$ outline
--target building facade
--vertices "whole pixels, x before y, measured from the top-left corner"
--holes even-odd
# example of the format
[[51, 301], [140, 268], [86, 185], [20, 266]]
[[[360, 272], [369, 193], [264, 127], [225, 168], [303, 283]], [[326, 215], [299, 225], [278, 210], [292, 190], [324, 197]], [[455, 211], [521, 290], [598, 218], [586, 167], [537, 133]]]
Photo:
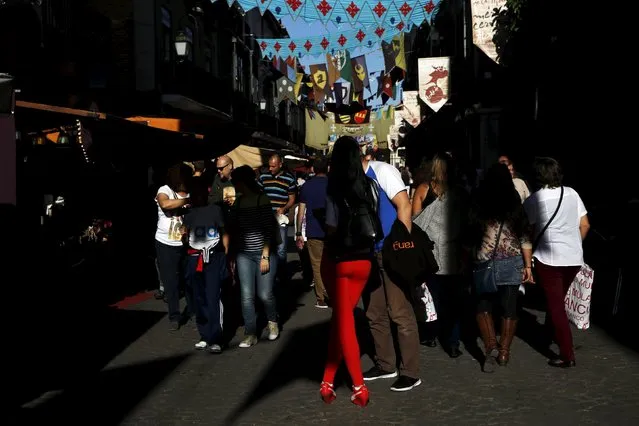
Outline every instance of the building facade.
[[[15, 76], [21, 99], [83, 109], [93, 109], [125, 117], [134, 115], [188, 117], [192, 130], [206, 133], [206, 123], [227, 116], [251, 128], [294, 143], [303, 144], [303, 115], [287, 105], [276, 109], [273, 100], [277, 73], [267, 61], [263, 61], [255, 39], [259, 37], [282, 37], [286, 34], [279, 22], [269, 13], [262, 17], [256, 10], [246, 15], [234, 6], [229, 7], [226, 2], [216, 2], [188, 0], [13, 0], [0, 3], [0, 37], [10, 42], [0, 45], [0, 70]], [[179, 40], [188, 46], [184, 55], [179, 55], [176, 44]]]

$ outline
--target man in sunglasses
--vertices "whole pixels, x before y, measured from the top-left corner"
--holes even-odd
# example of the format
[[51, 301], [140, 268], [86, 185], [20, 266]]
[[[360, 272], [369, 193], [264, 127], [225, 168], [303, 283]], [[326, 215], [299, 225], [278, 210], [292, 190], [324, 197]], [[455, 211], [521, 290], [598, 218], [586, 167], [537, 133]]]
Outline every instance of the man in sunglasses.
[[216, 167], [217, 173], [213, 181], [212, 187], [209, 196], [209, 204], [217, 204], [222, 207], [223, 211], [227, 210], [226, 206], [233, 203], [234, 195], [234, 187], [231, 181], [231, 173], [234, 168], [233, 161], [228, 155], [224, 155], [216, 159]]

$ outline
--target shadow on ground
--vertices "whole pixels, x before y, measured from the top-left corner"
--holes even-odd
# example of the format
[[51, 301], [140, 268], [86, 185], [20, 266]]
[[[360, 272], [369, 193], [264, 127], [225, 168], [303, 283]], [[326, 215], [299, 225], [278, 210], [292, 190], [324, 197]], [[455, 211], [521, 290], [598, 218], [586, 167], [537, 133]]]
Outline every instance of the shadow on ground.
[[[4, 383], [10, 391], [9, 396], [9, 405], [18, 418], [35, 413], [39, 416], [64, 415], [63, 405], [69, 409], [65, 416], [74, 411], [70, 406], [75, 406], [77, 410], [87, 404], [103, 404], [106, 410], [92, 411], [101, 414], [112, 412], [113, 416], [126, 414], [132, 403], [130, 399], [141, 399], [145, 394], [140, 387], [150, 390], [154, 384], [163, 377], [162, 370], [171, 371], [175, 363], [169, 361], [139, 368], [129, 377], [100, 372], [109, 362], [163, 318], [165, 314], [160, 312], [119, 310], [112, 308], [95, 308], [90, 311], [80, 309], [67, 311], [65, 306], [61, 306], [58, 316], [49, 316], [51, 312], [41, 311], [44, 316], [24, 319], [15, 337], [13, 350], [9, 355], [9, 361], [3, 364], [12, 370], [5, 372], [9, 380]], [[20, 408], [27, 406], [46, 392], [61, 390], [60, 396], [35, 409]], [[118, 382], [110, 377], [120, 377]], [[120, 406], [121, 400], [127, 403]]]
[[22, 408], [14, 417], [15, 424], [35, 424], [54, 423], [58, 421], [86, 421], [90, 418], [92, 422], [103, 425], [115, 425], [120, 423], [135, 406], [186, 359], [190, 355], [183, 355], [165, 359], [152, 361], [141, 364], [128, 366], [97, 372], [88, 373], [82, 377], [77, 377], [60, 392], [53, 392], [51, 397], [38, 404], [28, 404], [26, 408]]

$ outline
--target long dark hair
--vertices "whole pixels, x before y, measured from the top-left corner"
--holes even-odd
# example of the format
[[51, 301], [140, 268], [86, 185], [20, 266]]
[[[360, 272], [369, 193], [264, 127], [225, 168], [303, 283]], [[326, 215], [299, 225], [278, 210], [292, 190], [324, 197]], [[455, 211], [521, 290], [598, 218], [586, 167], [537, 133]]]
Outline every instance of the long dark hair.
[[188, 192], [188, 188], [190, 187], [193, 172], [191, 168], [187, 165], [183, 163], [177, 163], [169, 168], [167, 172], [166, 180], [166, 184], [175, 192]]
[[256, 194], [261, 194], [263, 191], [259, 184], [257, 183], [256, 179], [256, 175], [252, 168], [248, 165], [244, 165], [234, 169], [231, 173], [231, 179], [234, 184], [238, 184], [243, 185], [250, 191]]
[[478, 196], [474, 215], [476, 220], [482, 223], [493, 220], [508, 223], [512, 230], [517, 236], [522, 236], [524, 224], [523, 218], [524, 212], [521, 203], [521, 198], [514, 186], [510, 172], [507, 166], [503, 164], [495, 164], [487, 169], [478, 190]]
[[336, 202], [342, 201], [346, 201], [350, 204], [355, 205], [366, 203], [374, 210], [375, 203], [375, 199], [372, 179], [366, 176], [362, 166], [361, 153], [358, 143], [354, 138], [347, 136], [343, 136], [336, 141], [332, 151], [328, 181], [327, 194], [333, 198]]

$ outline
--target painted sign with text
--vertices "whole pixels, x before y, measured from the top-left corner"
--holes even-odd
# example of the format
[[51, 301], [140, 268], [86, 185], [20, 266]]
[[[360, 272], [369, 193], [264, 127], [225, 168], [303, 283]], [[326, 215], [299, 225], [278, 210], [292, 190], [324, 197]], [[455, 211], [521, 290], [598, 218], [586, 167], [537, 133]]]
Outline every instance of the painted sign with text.
[[473, 43], [495, 62], [498, 62], [498, 59], [495, 44], [493, 40], [495, 29], [493, 22], [494, 9], [500, 9], [506, 6], [506, 0], [471, 0], [472, 29], [473, 39]]

